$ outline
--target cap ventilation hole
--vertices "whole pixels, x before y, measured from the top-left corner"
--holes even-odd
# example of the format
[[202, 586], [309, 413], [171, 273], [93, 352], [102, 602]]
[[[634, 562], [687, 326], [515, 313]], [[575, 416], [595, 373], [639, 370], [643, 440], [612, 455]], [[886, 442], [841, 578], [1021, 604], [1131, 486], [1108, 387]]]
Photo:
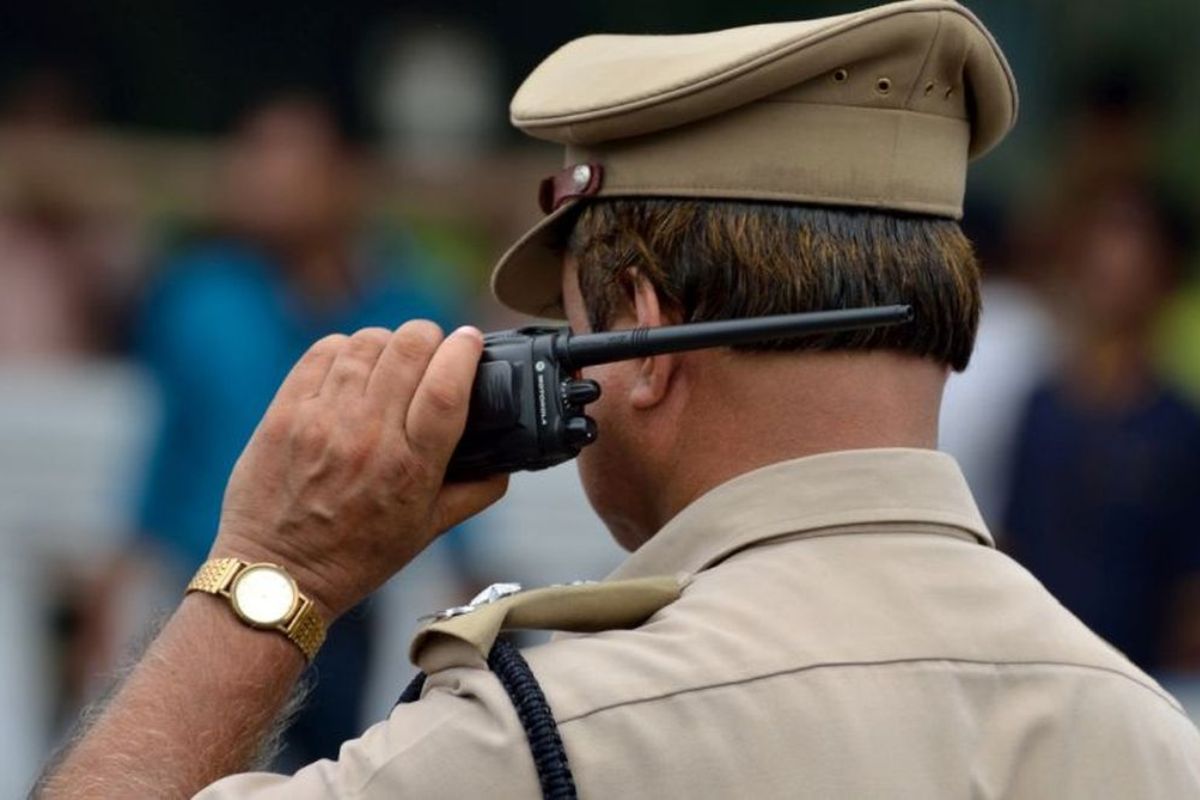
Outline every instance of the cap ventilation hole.
[[944, 93], [944, 98], [949, 99], [952, 95], [954, 90], [954, 86], [948, 86]]
[[932, 80], [925, 85], [924, 90], [924, 94], [927, 96], [931, 94], [935, 88], [935, 84]]
[[840, 83], [845, 82], [849, 76], [848, 70], [844, 68], [840, 68], [835, 70], [832, 76], [834, 81]]
[[890, 79], [886, 77], [882, 77], [877, 80], [875, 87], [877, 92], [882, 95], [886, 95], [891, 91], [892, 83]]

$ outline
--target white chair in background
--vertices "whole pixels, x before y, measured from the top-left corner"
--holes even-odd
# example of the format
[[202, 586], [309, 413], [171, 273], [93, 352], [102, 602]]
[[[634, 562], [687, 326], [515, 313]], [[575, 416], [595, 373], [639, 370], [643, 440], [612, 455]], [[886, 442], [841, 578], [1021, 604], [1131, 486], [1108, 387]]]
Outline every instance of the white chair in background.
[[51, 744], [52, 670], [49, 647], [49, 579], [57, 566], [82, 574], [108, 562], [125, 543], [132, 528], [130, 514], [158, 408], [145, 376], [126, 363], [81, 361], [56, 363], [0, 363], [0, 634], [4, 643], [0, 650], [0, 752], [0, 797], [22, 797]]

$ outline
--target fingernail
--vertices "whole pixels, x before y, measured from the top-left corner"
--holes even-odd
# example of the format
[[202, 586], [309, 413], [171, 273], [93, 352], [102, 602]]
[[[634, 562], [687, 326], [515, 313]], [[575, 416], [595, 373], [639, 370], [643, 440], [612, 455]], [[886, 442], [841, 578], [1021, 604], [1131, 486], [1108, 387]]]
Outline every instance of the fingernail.
[[457, 328], [452, 335], [456, 336], [461, 335], [467, 335], [481, 340], [483, 335], [479, 329], [473, 326], [468, 325]]

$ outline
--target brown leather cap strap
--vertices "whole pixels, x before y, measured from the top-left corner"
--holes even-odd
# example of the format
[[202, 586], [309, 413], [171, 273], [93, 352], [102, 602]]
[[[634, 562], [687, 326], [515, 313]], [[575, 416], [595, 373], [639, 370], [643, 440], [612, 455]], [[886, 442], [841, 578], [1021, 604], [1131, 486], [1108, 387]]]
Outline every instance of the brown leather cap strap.
[[567, 167], [542, 181], [539, 188], [539, 205], [544, 213], [549, 214], [556, 210], [564, 203], [570, 200], [597, 194], [603, 183], [604, 170], [600, 163], [577, 163]]

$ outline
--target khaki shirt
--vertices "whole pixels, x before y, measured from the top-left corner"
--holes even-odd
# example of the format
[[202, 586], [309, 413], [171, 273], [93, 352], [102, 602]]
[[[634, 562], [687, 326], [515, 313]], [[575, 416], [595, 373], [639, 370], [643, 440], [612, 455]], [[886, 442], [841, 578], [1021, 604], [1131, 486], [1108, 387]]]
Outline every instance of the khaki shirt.
[[[681, 596], [638, 628], [564, 637], [525, 652], [555, 713], [581, 797], [598, 798], [1175, 798], [1200, 797], [1200, 735], [1171, 696], [1059, 605], [1027, 571], [995, 549], [957, 465], [944, 453], [900, 449], [839, 452], [772, 465], [723, 484], [689, 506], [617, 570], [617, 578], [678, 574], [691, 576]], [[342, 749], [339, 760], [314, 763], [290, 777], [254, 773], [225, 778], [200, 794], [201, 798], [537, 798], [541, 793], [525, 736], [506, 693], [480, 659], [447, 655], [434, 644], [420, 652], [419, 663], [441, 667], [430, 676], [422, 701], [403, 706]]]

